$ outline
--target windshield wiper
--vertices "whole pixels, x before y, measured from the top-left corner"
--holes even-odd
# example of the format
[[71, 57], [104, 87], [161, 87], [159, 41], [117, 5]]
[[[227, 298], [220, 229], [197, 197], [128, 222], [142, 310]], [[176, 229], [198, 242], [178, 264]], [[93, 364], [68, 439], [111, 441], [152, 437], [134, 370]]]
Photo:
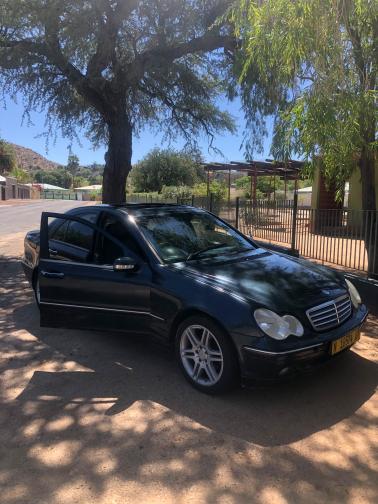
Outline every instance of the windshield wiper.
[[224, 247], [228, 247], [230, 246], [224, 243], [217, 243], [219, 244], [214, 244], [210, 246], [200, 250], [190, 253], [187, 257], [185, 261], [188, 261], [194, 259], [209, 251]]

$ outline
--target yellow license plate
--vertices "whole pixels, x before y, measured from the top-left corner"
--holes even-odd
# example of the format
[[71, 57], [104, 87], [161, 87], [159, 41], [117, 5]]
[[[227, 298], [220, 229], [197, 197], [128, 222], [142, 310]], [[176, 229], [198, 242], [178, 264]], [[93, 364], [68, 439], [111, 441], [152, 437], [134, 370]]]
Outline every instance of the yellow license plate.
[[333, 355], [340, 352], [346, 348], [351, 346], [352, 345], [360, 339], [360, 330], [359, 328], [354, 330], [340, 338], [332, 342], [331, 347], [331, 355]]

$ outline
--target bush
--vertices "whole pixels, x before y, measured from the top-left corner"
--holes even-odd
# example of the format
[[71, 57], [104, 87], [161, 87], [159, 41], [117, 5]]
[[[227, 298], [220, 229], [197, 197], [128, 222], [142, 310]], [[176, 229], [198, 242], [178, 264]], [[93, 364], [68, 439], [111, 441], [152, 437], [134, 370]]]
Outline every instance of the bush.
[[92, 201], [101, 201], [102, 197], [102, 192], [100, 191], [93, 191], [89, 193], [89, 200]]
[[25, 170], [21, 168], [16, 167], [10, 172], [10, 176], [16, 178], [19, 183], [26, 183], [30, 182], [31, 178], [31, 175]]
[[189, 186], [163, 186], [161, 193], [162, 198], [165, 199], [190, 198], [194, 193], [194, 188]]
[[[222, 182], [212, 181], [209, 188], [211, 192], [216, 200], [220, 200], [225, 198], [227, 193], [227, 186]], [[206, 197], [207, 195], [207, 183], [202, 183], [200, 184], [196, 184], [193, 188], [193, 193], [195, 196]]]

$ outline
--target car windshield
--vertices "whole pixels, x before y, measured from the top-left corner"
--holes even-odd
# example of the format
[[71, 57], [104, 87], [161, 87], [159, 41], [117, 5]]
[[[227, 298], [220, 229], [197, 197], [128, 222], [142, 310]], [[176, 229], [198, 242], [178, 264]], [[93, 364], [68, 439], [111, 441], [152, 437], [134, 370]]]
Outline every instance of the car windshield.
[[231, 254], [254, 249], [253, 245], [230, 227], [212, 215], [204, 212], [197, 212], [190, 210], [154, 209], [153, 212], [143, 211], [135, 215], [135, 219], [144, 235], [164, 262], [169, 263], [203, 259], [222, 254]]

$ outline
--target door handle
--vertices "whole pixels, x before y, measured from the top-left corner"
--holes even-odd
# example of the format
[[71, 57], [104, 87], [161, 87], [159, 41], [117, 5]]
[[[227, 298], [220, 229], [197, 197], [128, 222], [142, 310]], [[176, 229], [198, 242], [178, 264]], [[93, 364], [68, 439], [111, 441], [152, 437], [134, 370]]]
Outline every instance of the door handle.
[[60, 279], [64, 278], [64, 273], [60, 272], [49, 272], [41, 270], [41, 275], [47, 278], [55, 278]]
[[58, 254], [58, 251], [54, 249], [49, 248], [49, 254], [53, 256], [54, 256]]

